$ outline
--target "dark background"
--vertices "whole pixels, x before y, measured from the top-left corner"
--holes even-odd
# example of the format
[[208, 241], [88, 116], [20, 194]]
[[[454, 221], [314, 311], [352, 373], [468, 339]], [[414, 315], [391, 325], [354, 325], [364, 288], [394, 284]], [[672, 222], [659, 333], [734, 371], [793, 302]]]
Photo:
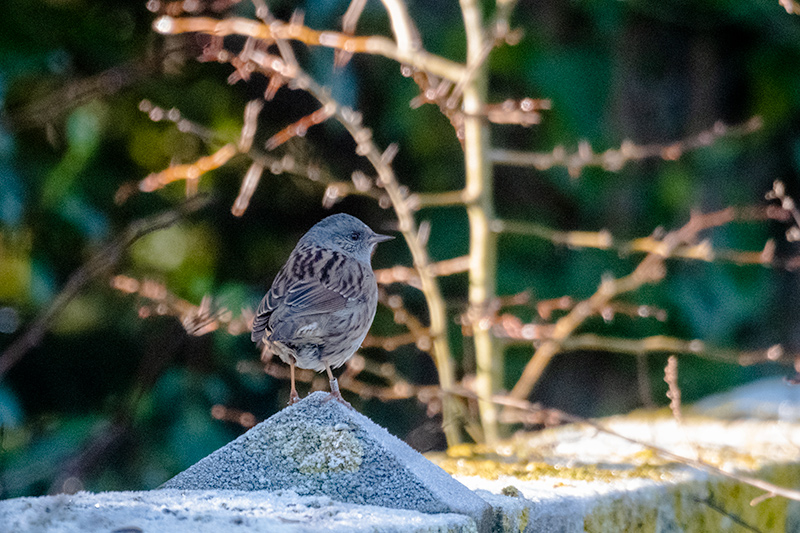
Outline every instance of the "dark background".
[[[759, 114], [765, 126], [754, 135], [725, 137], [675, 161], [651, 160], [629, 164], [616, 173], [588, 167], [575, 179], [562, 167], [546, 171], [497, 166], [495, 194], [498, 217], [541, 223], [560, 230], [609, 231], [618, 239], [632, 239], [685, 224], [691, 211], [766, 204], [764, 195], [778, 178], [795, 194], [800, 163], [800, 19], [787, 14], [775, 0], [576, 1], [521, 1], [511, 23], [525, 32], [518, 46], [498, 48], [490, 57], [490, 101], [529, 97], [553, 100], [540, 127], [493, 126], [493, 146], [547, 152], [562, 143], [572, 152], [583, 139], [599, 152], [630, 140], [640, 144], [672, 142], [711, 128], [717, 120], [734, 125]], [[239, 136], [245, 102], [264, 93], [264, 78], [227, 85], [230, 66], [196, 62], [203, 40], [194, 36], [163, 38], [150, 30], [154, 16], [141, 1], [5, 0], [0, 9], [0, 348], [7, 347], [50, 303], [72, 273], [131, 221], [174, 206], [185, 196], [182, 182], [115, 204], [117, 189], [176, 163], [188, 163]], [[259, 360], [249, 336], [220, 333], [189, 337], [175, 316], [140, 318], [141, 299], [115, 291], [102, 275], [87, 286], [53, 322], [43, 340], [0, 380], [0, 497], [78, 490], [151, 489], [241, 433], [241, 425], [212, 419], [210, 409], [218, 404], [252, 413], [259, 421], [278, 411], [286, 400], [288, 384], [238, 364]], [[176, 295], [196, 304], [206, 293], [233, 312], [254, 307], [302, 233], [329, 212], [320, 205], [324, 187], [303, 178], [265, 173], [245, 215], [236, 219], [229, 211], [250, 161], [241, 157], [202, 178], [199, 190], [211, 194], [214, 203], [179, 224], [138, 241], [112, 273], [158, 280]], [[784, 269], [671, 260], [666, 281], [623, 297], [624, 302], [657, 306], [667, 312], [667, 321], [618, 316], [611, 322], [591, 318], [580, 331], [634, 338], [661, 333], [743, 351], [782, 343], [788, 352], [797, 352], [797, 274]], [[419, 193], [463, 187], [463, 153], [447, 119], [433, 106], [408, 108], [419, 88], [386, 58], [357, 56], [345, 69], [332, 70], [332, 52], [295, 46], [302, 65], [341, 102], [361, 110], [379, 145], [400, 144], [394, 167], [401, 182]], [[643, 398], [634, 356], [596, 352], [558, 354], [531, 398], [577, 414], [599, 417], [666, 400], [662, 375], [666, 354], [653, 354], [644, 361], [653, 395]], [[621, 257], [614, 252], [559, 247], [539, 239], [504, 234], [499, 241], [498, 295], [530, 290], [535, 301], [567, 295], [583, 300], [594, 292], [604, 274], [626, 275], [642, 256]], [[330, 121], [278, 150], [312, 161], [344, 180], [357, 168], [372, 173], [341, 126]], [[686, 402], [761, 376], [790, 373], [778, 365], [740, 366], [699, 357], [683, 357], [679, 382]], [[359, 410], [424, 451], [442, 446], [442, 436], [416, 399], [385, 403], [346, 395]], [[464, 33], [457, 2], [425, 1], [409, 6], [427, 50], [461, 62], [465, 54]], [[435, 261], [468, 253], [467, 217], [462, 207], [423, 209], [417, 218], [433, 223], [428, 252]], [[798, 253], [784, 238], [785, 224], [765, 223], [728, 225], [709, 234], [715, 247], [759, 251], [769, 237], [777, 240], [779, 258]], [[310, 96], [283, 88], [260, 115], [256, 144], [319, 106]], [[436, 371], [426, 354], [408, 346], [389, 353], [374, 348], [363, 351], [371, 359], [396, 365], [400, 374], [415, 384], [436, 384]], [[462, 340], [456, 317], [466, 306], [466, 274], [440, 279], [450, 306], [452, 341], [462, 375], [473, 370], [469, 338]], [[337, 29], [347, 2], [269, 3], [282, 20], [302, 8], [308, 27]], [[211, 144], [166, 122], [153, 122], [137, 108], [143, 98], [166, 109], [173, 108], [218, 136]], [[378, 231], [392, 231], [394, 215], [366, 197], [347, 197], [331, 210], [354, 213]], [[379, 2], [372, 1], [359, 22], [358, 34], [388, 34], [388, 21]], [[374, 266], [411, 265], [404, 242], [397, 240], [380, 246]], [[506, 388], [512, 387], [533, 348], [521, 345], [506, 351]], [[413, 289], [391, 286], [421, 320], [426, 321], [424, 299]], [[385, 335], [401, 330], [381, 308], [373, 331]], [[253, 8], [244, 1], [229, 13], [251, 17]], [[525, 320], [535, 319], [532, 305], [514, 310]]]

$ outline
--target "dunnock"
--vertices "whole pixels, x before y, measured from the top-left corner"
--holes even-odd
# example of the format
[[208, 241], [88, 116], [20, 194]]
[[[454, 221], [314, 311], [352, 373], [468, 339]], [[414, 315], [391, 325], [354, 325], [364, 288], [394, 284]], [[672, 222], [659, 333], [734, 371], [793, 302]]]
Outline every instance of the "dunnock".
[[317, 223], [301, 238], [259, 305], [253, 323], [251, 339], [258, 344], [263, 343], [262, 359], [268, 353], [275, 354], [290, 365], [291, 389], [289, 405], [299, 401], [295, 385], [295, 366], [318, 371], [326, 370], [330, 380], [331, 396], [346, 404], [331, 369], [339, 367], [352, 357], [363, 341], [375, 316], [378, 296], [377, 285], [371, 266], [371, 257], [377, 244], [394, 237], [377, 234], [357, 218], [346, 214], [334, 214]]

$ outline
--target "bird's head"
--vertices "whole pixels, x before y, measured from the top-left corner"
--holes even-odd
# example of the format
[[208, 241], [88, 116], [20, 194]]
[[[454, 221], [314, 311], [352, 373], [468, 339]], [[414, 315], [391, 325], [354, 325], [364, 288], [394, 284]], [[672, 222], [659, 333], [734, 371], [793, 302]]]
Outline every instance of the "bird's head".
[[340, 213], [329, 216], [319, 222], [309, 230], [302, 240], [317, 246], [341, 252], [360, 261], [369, 263], [376, 244], [395, 238], [393, 237], [376, 233], [359, 219], [347, 214]]

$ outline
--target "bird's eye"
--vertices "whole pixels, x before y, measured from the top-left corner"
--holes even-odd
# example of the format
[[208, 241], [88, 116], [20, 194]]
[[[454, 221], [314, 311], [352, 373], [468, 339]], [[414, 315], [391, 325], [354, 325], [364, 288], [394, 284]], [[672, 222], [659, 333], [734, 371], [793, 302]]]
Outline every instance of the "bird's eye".
[[353, 241], [357, 241], [360, 239], [361, 235], [359, 232], [352, 232], [350, 235], [350, 239]]

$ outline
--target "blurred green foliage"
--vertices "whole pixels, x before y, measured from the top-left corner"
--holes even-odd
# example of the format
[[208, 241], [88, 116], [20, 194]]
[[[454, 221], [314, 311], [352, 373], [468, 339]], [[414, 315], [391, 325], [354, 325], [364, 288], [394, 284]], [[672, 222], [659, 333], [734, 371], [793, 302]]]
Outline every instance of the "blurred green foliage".
[[[489, 58], [491, 101], [525, 97], [550, 98], [554, 104], [539, 127], [493, 126], [494, 146], [547, 152], [560, 143], [574, 151], [579, 141], [588, 140], [597, 151], [619, 146], [625, 138], [638, 143], [668, 143], [710, 128], [718, 120], [733, 124], [760, 114], [764, 129], [747, 137], [725, 138], [672, 162], [656, 160], [629, 165], [617, 173], [587, 168], [575, 179], [560, 167], [546, 171], [506, 167], [496, 168], [496, 205], [500, 217], [541, 223], [560, 230], [609, 230], [616, 238], [631, 239], [684, 224], [691, 210], [761, 204], [774, 179], [782, 179], [797, 198], [800, 153], [800, 18], [788, 16], [776, 0], [632, 1], [537, 1], [520, 2], [511, 23], [525, 32], [518, 46], [498, 48]], [[227, 85], [228, 66], [196, 62], [201, 42], [194, 37], [166, 38], [154, 34], [144, 0], [6, 0], [0, 10], [0, 219], [0, 350], [9, 345], [50, 303], [76, 268], [133, 220], [176, 204], [185, 195], [182, 183], [115, 203], [117, 190], [171, 164], [189, 162], [238, 137], [245, 102], [264, 94], [265, 79]], [[259, 356], [247, 337], [217, 332], [197, 338], [187, 336], [176, 317], [140, 318], [141, 299], [113, 290], [103, 276], [93, 281], [57, 318], [44, 338], [0, 382], [0, 497], [12, 497], [82, 486], [92, 490], [153, 488], [243, 431], [239, 425], [211, 419], [211, 406], [221, 404], [267, 418], [284, 403], [286, 384], [263, 374], [239, 371]], [[161, 282], [178, 296], [196, 304], [208, 293], [233, 312], [254, 307], [301, 234], [327, 213], [321, 206], [322, 186], [302, 178], [265, 173], [245, 216], [234, 218], [229, 211], [249, 162], [240, 158], [201, 179], [200, 189], [216, 199], [211, 207], [174, 226], [137, 241], [114, 272]], [[799, 294], [796, 274], [762, 267], [670, 261], [667, 281], [625, 297], [629, 303], [654, 305], [667, 311], [668, 321], [623, 317], [590, 320], [583, 329], [614, 336], [674, 335], [747, 351], [781, 342], [790, 352], [800, 349], [796, 308]], [[386, 58], [355, 57], [345, 69], [332, 69], [332, 52], [295, 47], [303, 65], [342, 102], [361, 110], [379, 145], [400, 144], [394, 170], [412, 192], [455, 190], [463, 185], [463, 157], [449, 122], [432, 106], [408, 109], [418, 89]], [[528, 236], [502, 235], [497, 284], [499, 295], [531, 290], [535, 300], [592, 294], [603, 276], [628, 274], [638, 260], [603, 251], [566, 249]], [[604, 415], [640, 406], [634, 357], [603, 353], [570, 353], [557, 356], [533, 398], [582, 415]], [[282, 148], [343, 178], [356, 169], [371, 171], [341, 127], [328, 122]], [[415, 2], [410, 8], [428, 50], [463, 61], [464, 33], [457, 2]], [[690, 357], [682, 358], [680, 383], [686, 401], [781, 368], [739, 366]], [[442, 443], [417, 401], [384, 404], [370, 399], [357, 408], [423, 450]], [[430, 256], [436, 261], [468, 253], [467, 219], [461, 208], [423, 209], [418, 218], [431, 221]], [[713, 246], [758, 251], [768, 238], [776, 238], [781, 256], [797, 255], [779, 224], [736, 224], [711, 232]], [[260, 116], [257, 144], [318, 106], [307, 95], [283, 88]], [[300, 8], [312, 28], [336, 28], [348, 2], [269, 2], [274, 14], [284, 19]], [[409, 346], [390, 353], [369, 349], [369, 357], [391, 362], [414, 384], [437, 382], [430, 357]], [[180, 113], [213, 133], [213, 140], [180, 131], [171, 122], [154, 122], [137, 109], [142, 98]], [[393, 216], [369, 199], [351, 196], [334, 207], [355, 214], [378, 230], [391, 230]], [[379, 2], [370, 2], [359, 24], [359, 34], [388, 33], [388, 22]], [[506, 352], [506, 387], [512, 386], [532, 352], [531, 346], [515, 346]], [[376, 268], [411, 263], [403, 242], [383, 244], [374, 260]], [[465, 307], [466, 275], [440, 280], [455, 315]], [[663, 355], [646, 360], [656, 403], [664, 403]], [[466, 372], [472, 371], [471, 348], [453, 320], [453, 347]], [[413, 289], [391, 287], [404, 296], [409, 309], [425, 321], [424, 299]], [[377, 334], [397, 332], [389, 312], [378, 310]], [[250, 4], [233, 5], [232, 14], [251, 16]], [[526, 321], [536, 318], [531, 306], [514, 310]]]

